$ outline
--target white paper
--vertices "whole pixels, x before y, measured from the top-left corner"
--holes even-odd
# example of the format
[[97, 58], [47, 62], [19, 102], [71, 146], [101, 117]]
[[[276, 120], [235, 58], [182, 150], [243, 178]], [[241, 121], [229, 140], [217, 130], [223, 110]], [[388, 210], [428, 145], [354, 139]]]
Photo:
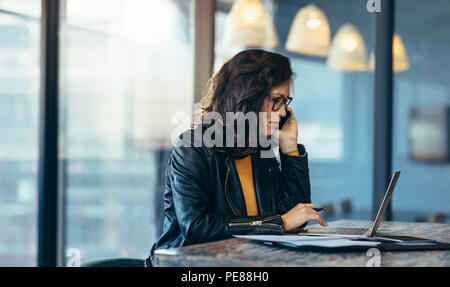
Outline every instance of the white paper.
[[376, 237], [372, 237], [373, 240], [377, 240], [378, 239], [386, 241], [399, 242], [403, 242], [403, 240], [391, 238], [387, 237], [377, 236]]
[[308, 246], [318, 247], [331, 248], [341, 247], [362, 246], [375, 246], [381, 243], [377, 242], [371, 241], [359, 241], [344, 239], [330, 239], [332, 240], [306, 241], [299, 241], [285, 242], [281, 242], [279, 243], [285, 244], [289, 244], [289, 246], [297, 247]]
[[241, 238], [256, 240], [267, 241], [280, 242], [303, 241], [313, 241], [326, 240], [347, 239], [356, 239], [365, 238], [361, 236], [325, 236], [303, 235], [234, 235], [234, 237]]
[[281, 244], [293, 247], [297, 247], [308, 246], [316, 247], [333, 248], [339, 247], [362, 246], [375, 246], [381, 243], [380, 242], [368, 241], [356, 241], [351, 239], [360, 239], [361, 237], [350, 238], [346, 237], [346, 238], [334, 236], [309, 236], [287, 235], [234, 235], [234, 237], [261, 241], [268, 242], [277, 242]]

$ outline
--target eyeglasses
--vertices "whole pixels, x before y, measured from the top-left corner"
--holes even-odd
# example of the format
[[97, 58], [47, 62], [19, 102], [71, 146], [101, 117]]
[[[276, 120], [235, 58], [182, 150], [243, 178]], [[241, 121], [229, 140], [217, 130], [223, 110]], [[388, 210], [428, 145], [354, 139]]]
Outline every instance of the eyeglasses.
[[282, 106], [286, 105], [287, 106], [292, 102], [293, 98], [289, 96], [287, 98], [285, 97], [271, 97], [273, 96], [269, 97], [274, 101], [272, 108], [273, 111], [277, 111], [280, 110]]

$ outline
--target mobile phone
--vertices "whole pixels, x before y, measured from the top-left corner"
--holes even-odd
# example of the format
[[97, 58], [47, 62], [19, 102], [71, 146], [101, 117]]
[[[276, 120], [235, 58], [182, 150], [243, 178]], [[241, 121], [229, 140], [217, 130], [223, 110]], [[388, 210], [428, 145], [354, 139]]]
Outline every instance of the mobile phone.
[[281, 130], [283, 126], [284, 125], [291, 115], [291, 114], [289, 110], [286, 110], [286, 115], [285, 117], [281, 117], [279, 125], [279, 129]]

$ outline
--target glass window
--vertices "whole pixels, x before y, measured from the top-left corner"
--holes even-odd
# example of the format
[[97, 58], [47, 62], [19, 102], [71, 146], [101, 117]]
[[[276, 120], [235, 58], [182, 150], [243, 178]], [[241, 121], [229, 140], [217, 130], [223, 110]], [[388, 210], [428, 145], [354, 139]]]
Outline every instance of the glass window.
[[[217, 71], [225, 60], [243, 49], [256, 47], [284, 54], [291, 59], [292, 67], [296, 75], [294, 81], [294, 99], [291, 105], [299, 125], [299, 142], [305, 145], [308, 153], [313, 202], [320, 206], [325, 206], [327, 211], [323, 213], [329, 219], [351, 218], [364, 219], [371, 219], [372, 195], [373, 97], [373, 81], [374, 77], [369, 68], [369, 56], [374, 46], [374, 15], [367, 11], [366, 4], [357, 0], [345, 1], [345, 5], [337, 1], [301, 1], [295, 0], [273, 1], [249, 1], [255, 4], [261, 3], [275, 28], [277, 43], [271, 46], [269, 39], [270, 29], [266, 30], [266, 41], [261, 45], [247, 45], [229, 41], [230, 37], [226, 31], [230, 14], [235, 4], [246, 1], [225, 1], [218, 0], [216, 19], [215, 71]], [[312, 3], [316, 6], [313, 14], [318, 15], [317, 7], [323, 12], [329, 25], [329, 41], [332, 47], [339, 30], [343, 35], [345, 48], [349, 50], [358, 47], [355, 52], [362, 60], [352, 66], [337, 66], [330, 64], [331, 48], [312, 54], [304, 52], [294, 52], [286, 47], [289, 34], [297, 13]], [[257, 18], [256, 8], [249, 7], [243, 19]], [[324, 19], [320, 18], [322, 22], [307, 22], [302, 24], [313, 26], [319, 23], [325, 24]], [[352, 23], [351, 33], [344, 28]], [[358, 51], [363, 43], [365, 51]], [[342, 40], [336, 41], [339, 45]]]
[[[120, 27], [120, 18], [121, 0], [98, 0], [94, 1], [86, 0], [66, 0], [65, 15], [66, 23], [72, 26], [84, 27], [92, 30], [101, 31], [107, 33], [117, 33], [117, 31]], [[136, 4], [133, 0], [129, 3]]]
[[448, 79], [450, 71], [450, 57], [448, 53], [450, 49], [450, 2], [443, 0], [433, 1], [432, 5], [424, 5], [423, 1], [415, 0], [398, 0], [395, 6], [395, 32], [401, 43], [394, 44], [394, 81], [393, 164], [394, 168], [402, 171], [398, 186], [393, 196], [394, 220], [413, 221], [419, 221], [450, 222], [450, 155], [450, 85]]
[[[29, 18], [18, 15], [11, 15], [0, 12], [0, 184], [0, 225], [3, 229], [0, 233], [0, 266], [36, 266], [37, 228], [37, 189], [39, 116], [40, 58], [40, 24], [38, 20], [29, 20]], [[29, 11], [35, 11], [36, 6], [29, 6]]]
[[41, 0], [0, 0], [0, 9], [2, 9], [21, 14], [30, 16], [39, 17], [40, 17], [41, 13]]
[[191, 118], [193, 103], [193, 70], [191, 42], [191, 1], [141, 0], [111, 1], [92, 0], [88, 1], [72, 1], [66, 3], [66, 18], [61, 29], [61, 152], [64, 162], [64, 188], [66, 195], [66, 250], [77, 248], [81, 254], [82, 261], [99, 257], [124, 256], [145, 258], [161, 229], [163, 211], [162, 196], [164, 189], [164, 172], [171, 146], [171, 137], [177, 127], [176, 119], [181, 115]]

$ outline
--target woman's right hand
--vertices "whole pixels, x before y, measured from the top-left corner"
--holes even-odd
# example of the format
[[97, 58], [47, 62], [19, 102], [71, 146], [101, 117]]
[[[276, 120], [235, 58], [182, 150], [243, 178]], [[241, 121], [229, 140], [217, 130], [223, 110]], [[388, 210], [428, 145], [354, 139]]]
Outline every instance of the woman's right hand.
[[299, 227], [308, 221], [313, 220], [317, 221], [320, 225], [325, 226], [329, 226], [322, 218], [317, 211], [313, 210], [317, 206], [314, 204], [298, 204], [282, 216], [285, 221], [285, 230], [288, 231]]

